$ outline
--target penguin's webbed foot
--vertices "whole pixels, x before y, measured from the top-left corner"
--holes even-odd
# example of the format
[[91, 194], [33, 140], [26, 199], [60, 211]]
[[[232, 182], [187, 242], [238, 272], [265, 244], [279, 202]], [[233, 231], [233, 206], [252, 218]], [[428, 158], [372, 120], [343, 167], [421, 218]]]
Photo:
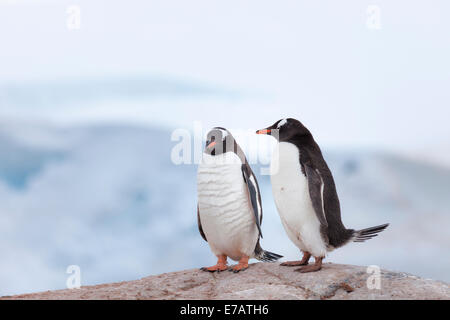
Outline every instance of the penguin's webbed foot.
[[314, 265], [305, 266], [294, 270], [294, 271], [302, 273], [315, 272], [321, 270], [321, 266], [319, 267], [314, 264]]
[[282, 266], [290, 266], [288, 267], [297, 266], [303, 266], [308, 265], [311, 255], [309, 252], [303, 251], [303, 256], [302, 260], [298, 261], [289, 261], [279, 264]]
[[216, 265], [209, 267], [204, 267], [200, 268], [201, 271], [216, 272], [216, 271], [219, 272], [223, 271], [228, 270], [228, 266], [225, 264], [216, 264]]
[[308, 262], [306, 261], [300, 260], [302, 261], [289, 261], [281, 263], [280, 266], [286, 266], [290, 267], [297, 266], [303, 266], [308, 264]]
[[218, 261], [216, 265], [209, 267], [204, 267], [200, 268], [201, 271], [216, 272], [216, 271], [219, 272], [223, 271], [228, 270], [227, 261], [227, 256], [225, 255], [222, 255], [218, 256]]
[[230, 273], [232, 270], [232, 272], [237, 273], [241, 271], [243, 271], [247, 269], [248, 269], [248, 264], [242, 264], [240, 263], [234, 266], [229, 269]]
[[315, 272], [321, 270], [323, 257], [315, 257], [315, 263], [312, 265], [308, 265], [294, 270], [294, 271], [302, 273]]
[[240, 262], [236, 265], [230, 268], [229, 271], [231, 271], [235, 273], [246, 270], [249, 267], [248, 262], [249, 258], [248, 256], [244, 256], [238, 261]]

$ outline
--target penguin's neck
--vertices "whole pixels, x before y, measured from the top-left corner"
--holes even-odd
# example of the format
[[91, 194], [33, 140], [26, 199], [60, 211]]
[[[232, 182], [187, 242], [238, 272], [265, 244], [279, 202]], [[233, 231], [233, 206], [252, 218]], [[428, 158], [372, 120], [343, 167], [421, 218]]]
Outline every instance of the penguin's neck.
[[215, 154], [213, 154], [213, 155], [206, 152], [203, 153], [203, 159], [207, 162], [205, 163], [228, 164], [239, 164], [241, 165], [246, 163], [246, 159], [244, 154], [243, 152], [239, 152], [241, 153], [229, 151], [225, 153]]
[[312, 136], [313, 135], [299, 135], [299, 134], [291, 137], [286, 141], [279, 141], [282, 142], [288, 142], [293, 144], [297, 146], [297, 148], [301, 151], [308, 148], [308, 147], [316, 145], [316, 144]]

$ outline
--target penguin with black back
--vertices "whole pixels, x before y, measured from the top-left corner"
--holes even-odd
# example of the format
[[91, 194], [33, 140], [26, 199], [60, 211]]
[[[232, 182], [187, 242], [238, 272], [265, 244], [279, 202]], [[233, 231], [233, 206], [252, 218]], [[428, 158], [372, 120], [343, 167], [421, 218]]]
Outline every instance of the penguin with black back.
[[[281, 266], [303, 266], [295, 270], [301, 272], [311, 272], [320, 270], [322, 266], [322, 261], [327, 253], [352, 241], [361, 242], [372, 238], [385, 229], [389, 224], [381, 225], [360, 230], [347, 229], [342, 222], [338, 195], [332, 174], [320, 150], [311, 133], [300, 121], [290, 118], [277, 121], [272, 126], [256, 131], [257, 134], [271, 135], [278, 140], [278, 144], [273, 154], [271, 164], [271, 178], [272, 190], [276, 206], [283, 226], [289, 238], [303, 253], [303, 258], [299, 261], [282, 262]], [[316, 259], [314, 265], [308, 265], [311, 255]]]

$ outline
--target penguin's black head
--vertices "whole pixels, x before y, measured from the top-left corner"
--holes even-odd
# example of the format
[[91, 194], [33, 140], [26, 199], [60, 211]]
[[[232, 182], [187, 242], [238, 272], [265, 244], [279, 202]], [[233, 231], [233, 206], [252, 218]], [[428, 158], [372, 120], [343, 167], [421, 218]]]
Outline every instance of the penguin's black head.
[[237, 148], [237, 144], [234, 138], [228, 130], [224, 128], [220, 127], [215, 127], [208, 133], [207, 138], [206, 144], [204, 152], [211, 155], [218, 155], [223, 154], [227, 152], [236, 152]]
[[270, 135], [276, 138], [280, 142], [284, 141], [288, 141], [295, 138], [299, 138], [305, 136], [311, 136], [310, 131], [299, 121], [295, 119], [291, 118], [287, 118], [276, 121], [272, 126], [259, 130], [256, 131], [257, 134], [263, 134]]

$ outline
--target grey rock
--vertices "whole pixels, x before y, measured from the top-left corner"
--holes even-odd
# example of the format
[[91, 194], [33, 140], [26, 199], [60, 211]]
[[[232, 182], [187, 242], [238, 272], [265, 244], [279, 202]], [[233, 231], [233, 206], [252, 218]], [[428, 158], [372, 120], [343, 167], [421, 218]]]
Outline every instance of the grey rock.
[[380, 277], [380, 289], [369, 289], [367, 284], [373, 274], [367, 272], [367, 267], [326, 263], [319, 272], [311, 273], [304, 273], [295, 272], [296, 267], [283, 267], [276, 263], [257, 263], [250, 265], [248, 270], [238, 273], [227, 272], [215, 273], [210, 273], [198, 270], [187, 270], [146, 277], [139, 280], [82, 287], [78, 289], [68, 289], [4, 297], [0, 299], [200, 299], [283, 299], [287, 300], [298, 299], [391, 299], [450, 299], [450, 286], [446, 283], [417, 277], [410, 274], [381, 270]]

